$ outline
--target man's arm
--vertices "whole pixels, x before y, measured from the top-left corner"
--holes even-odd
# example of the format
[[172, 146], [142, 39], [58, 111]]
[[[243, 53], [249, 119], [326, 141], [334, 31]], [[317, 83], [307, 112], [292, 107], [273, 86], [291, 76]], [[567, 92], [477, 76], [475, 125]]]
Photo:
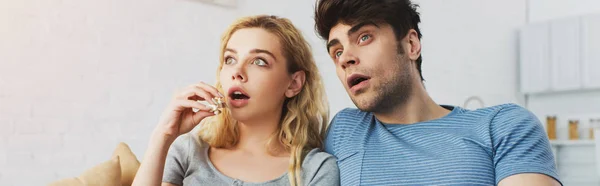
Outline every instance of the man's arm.
[[547, 136], [543, 127], [537, 117], [527, 110], [519, 106], [512, 104], [508, 104], [498, 110], [491, 123], [490, 129], [493, 148], [496, 183], [501, 186], [524, 185], [560, 185], [553, 154]]
[[519, 174], [513, 175], [501, 180], [498, 185], [499, 186], [561, 186], [561, 184], [559, 183], [554, 179], [548, 176], [543, 174], [533, 173], [522, 173], [524, 174]]

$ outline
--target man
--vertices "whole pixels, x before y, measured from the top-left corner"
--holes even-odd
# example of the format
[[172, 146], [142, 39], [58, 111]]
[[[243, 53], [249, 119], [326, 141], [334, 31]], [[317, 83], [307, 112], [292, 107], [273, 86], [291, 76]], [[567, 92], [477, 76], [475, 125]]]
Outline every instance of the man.
[[358, 109], [346, 109], [336, 114], [327, 133], [325, 150], [338, 158], [342, 185], [488, 185], [513, 186], [560, 185], [548, 139], [541, 124], [531, 112], [514, 104], [506, 104], [472, 111], [457, 107], [437, 105], [424, 89], [421, 67], [421, 35], [418, 25], [420, 18], [415, 5], [408, 0], [318, 0], [315, 14], [316, 30], [327, 42], [327, 49], [336, 67], [337, 74], [350, 97]]

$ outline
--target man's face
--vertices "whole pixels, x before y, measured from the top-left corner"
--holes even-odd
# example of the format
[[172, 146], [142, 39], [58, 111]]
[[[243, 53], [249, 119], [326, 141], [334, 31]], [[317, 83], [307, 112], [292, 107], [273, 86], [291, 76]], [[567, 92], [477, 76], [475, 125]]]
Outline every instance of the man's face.
[[358, 108], [364, 111], [371, 112], [385, 112], [398, 104], [404, 103], [407, 99], [410, 93], [412, 75], [411, 74], [411, 62], [406, 56], [401, 54], [406, 52], [397, 44], [402, 42], [397, 40], [391, 26], [387, 24], [377, 24], [370, 22], [365, 22], [354, 25], [338, 24], [331, 29], [327, 46], [328, 51], [336, 66], [337, 75], [344, 86], [351, 99]]

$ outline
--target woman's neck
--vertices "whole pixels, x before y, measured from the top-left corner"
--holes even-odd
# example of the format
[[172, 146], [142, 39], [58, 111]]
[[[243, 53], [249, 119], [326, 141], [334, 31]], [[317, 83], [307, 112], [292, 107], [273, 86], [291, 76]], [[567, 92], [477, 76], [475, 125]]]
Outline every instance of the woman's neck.
[[261, 154], [265, 153], [274, 156], [279, 156], [285, 153], [283, 145], [277, 140], [275, 140], [269, 143], [269, 139], [277, 134], [279, 128], [280, 118], [280, 114], [273, 114], [270, 116], [262, 116], [256, 120], [244, 121], [239, 121], [238, 126], [240, 137], [238, 142], [233, 149], [240, 150], [251, 153], [256, 154]]

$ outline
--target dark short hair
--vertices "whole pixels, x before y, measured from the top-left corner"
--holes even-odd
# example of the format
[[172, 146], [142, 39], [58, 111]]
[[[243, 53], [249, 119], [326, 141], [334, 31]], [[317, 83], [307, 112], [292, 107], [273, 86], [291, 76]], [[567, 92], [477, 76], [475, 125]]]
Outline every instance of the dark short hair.
[[[420, 40], [422, 35], [418, 25], [420, 22], [420, 15], [416, 10], [419, 6], [414, 4], [409, 0], [318, 0], [316, 5], [315, 16], [315, 28], [321, 38], [328, 40], [331, 28], [340, 23], [351, 25], [369, 21], [377, 23], [385, 23], [391, 26], [395, 34], [397, 40], [404, 38], [410, 29], [414, 29], [417, 33]], [[422, 81], [423, 79], [421, 69], [422, 57], [420, 56], [416, 61], [417, 65], [417, 69]]]

